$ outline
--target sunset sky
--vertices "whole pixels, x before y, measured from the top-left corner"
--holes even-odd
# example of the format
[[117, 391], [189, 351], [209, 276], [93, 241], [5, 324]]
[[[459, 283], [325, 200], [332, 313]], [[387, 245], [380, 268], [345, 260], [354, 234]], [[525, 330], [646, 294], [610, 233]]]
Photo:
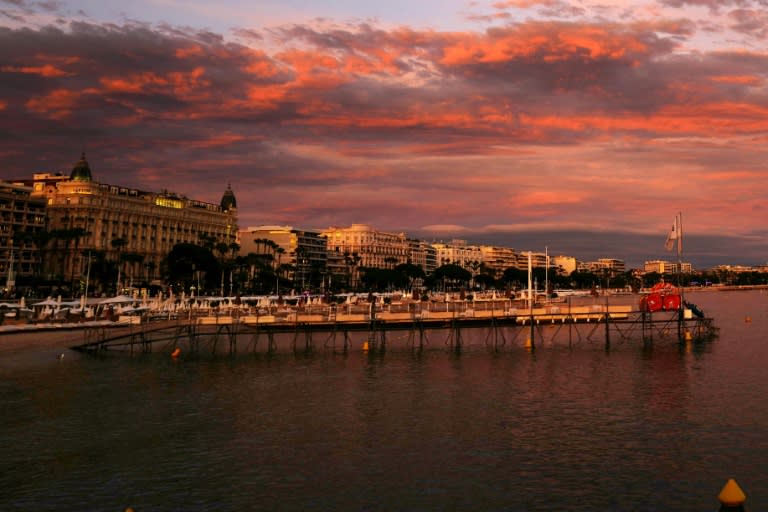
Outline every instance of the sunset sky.
[[617, 257], [629, 260], [670, 259], [662, 244], [677, 211], [683, 211], [687, 258], [700, 264], [768, 262], [768, 0], [559, 1], [361, 0], [131, 0], [0, 0], [0, 179], [27, 177], [34, 172], [69, 172], [84, 150], [96, 181], [150, 190], [166, 189], [216, 203], [229, 182], [237, 196], [241, 227], [263, 224], [288, 224], [306, 229], [360, 223], [431, 239], [458, 237], [504, 244], [521, 250], [586, 251], [576, 257]]

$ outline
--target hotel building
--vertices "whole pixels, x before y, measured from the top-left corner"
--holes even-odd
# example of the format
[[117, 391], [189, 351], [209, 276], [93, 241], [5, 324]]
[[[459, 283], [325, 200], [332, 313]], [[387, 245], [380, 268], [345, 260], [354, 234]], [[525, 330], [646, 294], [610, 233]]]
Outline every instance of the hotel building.
[[52, 255], [44, 263], [48, 276], [74, 280], [85, 276], [89, 251], [100, 251], [106, 259], [116, 262], [129, 253], [134, 257], [128, 259], [124, 258], [120, 268], [123, 276], [121, 287], [132, 282], [151, 281], [159, 277], [161, 262], [177, 243], [223, 243], [229, 245], [237, 242], [237, 206], [235, 197], [230, 186], [224, 193], [220, 204], [207, 203], [166, 191], [155, 193], [94, 181], [84, 153], [69, 175], [41, 173], [34, 174], [31, 184], [33, 198], [43, 200], [47, 205], [48, 231], [61, 234], [68, 233], [68, 238], [54, 238], [51, 243], [53, 251], [47, 251]]

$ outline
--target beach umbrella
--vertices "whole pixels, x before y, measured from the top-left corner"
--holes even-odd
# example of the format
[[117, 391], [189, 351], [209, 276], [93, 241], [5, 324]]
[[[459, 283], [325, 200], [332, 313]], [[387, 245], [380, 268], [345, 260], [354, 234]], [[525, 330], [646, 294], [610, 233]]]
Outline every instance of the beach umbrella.
[[118, 296], [109, 298], [99, 301], [99, 304], [119, 304], [132, 303], [135, 299], [129, 296], [125, 295]]

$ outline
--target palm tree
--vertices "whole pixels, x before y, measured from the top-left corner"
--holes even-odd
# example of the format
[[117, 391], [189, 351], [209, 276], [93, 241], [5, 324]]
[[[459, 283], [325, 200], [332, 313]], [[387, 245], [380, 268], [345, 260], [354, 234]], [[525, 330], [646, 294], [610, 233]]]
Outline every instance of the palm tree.
[[274, 242], [272, 242], [273, 251], [277, 256], [277, 264], [275, 268], [276, 282], [276, 295], [279, 295], [279, 274], [278, 270], [281, 265], [280, 263], [282, 254], [284, 254], [285, 250]]
[[213, 252], [214, 247], [216, 243], [216, 238], [208, 233], [202, 232], [198, 232], [198, 245], [199, 245]]
[[357, 252], [345, 252], [344, 254], [345, 262], [349, 269], [349, 286], [354, 289], [357, 283], [356, 276], [356, 271], [359, 264], [362, 258]]
[[133, 277], [135, 274], [135, 268], [137, 264], [143, 263], [145, 256], [139, 253], [133, 252], [127, 252], [122, 254], [122, 261], [129, 263], [128, 270], [131, 271], [126, 273], [129, 274], [131, 283], [133, 281]]
[[224, 292], [225, 258], [230, 249], [229, 245], [223, 242], [216, 243], [214, 248], [219, 254], [220, 271], [221, 275], [220, 290], [220, 295], [223, 296]]
[[399, 259], [393, 256], [389, 256], [384, 258], [384, 262], [387, 264], [387, 268], [389, 269], [393, 269], [395, 265], [399, 262]]
[[117, 262], [118, 274], [116, 284], [116, 295], [118, 295], [120, 291], [120, 287], [122, 267], [122, 250], [126, 247], [128, 243], [126, 239], [121, 237], [122, 238], [116, 238], [111, 240], [111, 244], [113, 248], [117, 251], [117, 255], [116, 262]]
[[[75, 266], [74, 255], [78, 253], [79, 244], [81, 238], [90, 234], [90, 233], [81, 227], [76, 227], [68, 230], [67, 237], [69, 241], [74, 240], [75, 245], [74, 250], [71, 254], [71, 280], [70, 278], [71, 285], [71, 289], [74, 290], [75, 276]], [[66, 253], [70, 254], [69, 249]], [[69, 243], [68, 241], [67, 248], [68, 248]]]
[[300, 274], [301, 278], [301, 287], [302, 291], [304, 290], [306, 281], [308, 274], [308, 267], [307, 263], [308, 251], [306, 247], [298, 246], [295, 251], [297, 274]]

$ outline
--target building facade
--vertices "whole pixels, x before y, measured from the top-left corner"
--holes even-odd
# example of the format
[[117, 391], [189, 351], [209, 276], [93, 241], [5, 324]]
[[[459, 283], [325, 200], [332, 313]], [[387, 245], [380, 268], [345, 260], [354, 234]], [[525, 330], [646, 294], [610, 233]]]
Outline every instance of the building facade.
[[518, 255], [514, 249], [500, 246], [490, 246], [482, 245], [480, 248], [482, 255], [482, 262], [487, 269], [491, 269], [497, 279], [503, 276], [505, 270], [509, 268], [516, 268], [518, 263]]
[[457, 265], [471, 272], [475, 275], [477, 274], [481, 263], [483, 263], [483, 253], [480, 247], [475, 245], [469, 245], [465, 240], [455, 239], [446, 243], [440, 242], [431, 244], [436, 251], [437, 267], [450, 264]]
[[554, 268], [558, 274], [565, 275], [569, 275], [575, 271], [578, 266], [578, 262], [575, 257], [571, 256], [562, 255], [558, 255], [551, 258], [551, 262]]
[[375, 230], [364, 224], [353, 224], [348, 228], [332, 227], [322, 231], [322, 235], [327, 239], [327, 246], [329, 251], [335, 251], [344, 255], [348, 259], [355, 259], [349, 263], [354, 267], [384, 268], [393, 268], [399, 264], [408, 262], [410, 256], [409, 243], [404, 233], [392, 233]]
[[45, 229], [45, 216], [46, 204], [44, 199], [32, 197], [32, 187], [0, 181], [0, 280], [0, 287], [11, 293], [16, 285], [16, 277], [23, 277], [32, 276], [40, 271], [40, 253], [39, 246], [42, 240], [40, 236]]
[[611, 258], [601, 258], [596, 261], [586, 262], [580, 265], [579, 270], [600, 274], [606, 274], [612, 277], [624, 273], [626, 270], [626, 266], [623, 260]]
[[224, 193], [220, 205], [196, 200], [167, 191], [156, 193], [96, 182], [93, 178], [84, 153], [68, 177], [59, 174], [35, 173], [31, 183], [32, 197], [44, 200], [47, 206], [48, 229], [53, 235], [51, 255], [44, 262], [45, 270], [49, 277], [57, 276], [65, 280], [82, 278], [88, 271], [89, 262], [95, 254], [118, 264], [121, 283], [116, 283], [118, 288], [145, 281], [149, 282], [160, 277], [160, 263], [178, 243], [233, 245], [237, 240], [237, 209], [236, 200], [230, 186]]
[[649, 261], [645, 261], [643, 269], [644, 273], [648, 273], [655, 272], [661, 274], [689, 273], [693, 273], [693, 267], [691, 263], [687, 262], [673, 262], [661, 260], [653, 260]]
[[[297, 229], [290, 226], [269, 226], [265, 225], [248, 228], [239, 232], [240, 246], [240, 255], [247, 255], [251, 253], [259, 255], [268, 255], [272, 258], [277, 271], [281, 265], [288, 265], [291, 270], [284, 277], [293, 280], [295, 286], [305, 289], [314, 284], [315, 287], [322, 286], [327, 274], [327, 240], [317, 231]], [[272, 244], [264, 243], [271, 240]]]

